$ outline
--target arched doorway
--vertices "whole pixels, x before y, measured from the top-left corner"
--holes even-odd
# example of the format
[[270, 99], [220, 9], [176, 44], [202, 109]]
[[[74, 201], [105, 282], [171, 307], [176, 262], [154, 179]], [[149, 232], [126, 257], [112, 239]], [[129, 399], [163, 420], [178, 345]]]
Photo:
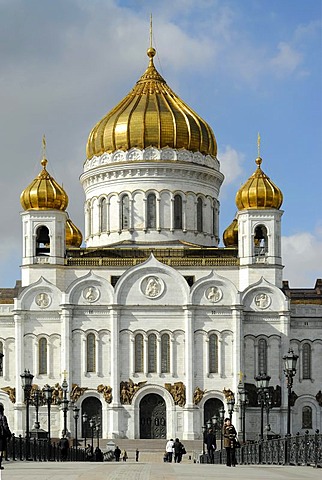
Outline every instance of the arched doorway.
[[[82, 426], [81, 430], [82, 432], [82, 437], [91, 438], [92, 433], [89, 422], [93, 418], [96, 424], [100, 423], [100, 428], [97, 430], [95, 429], [94, 435], [96, 439], [98, 435], [100, 438], [102, 435], [102, 405], [100, 400], [95, 397], [87, 397], [82, 403], [81, 414], [81, 418], [80, 418]], [[83, 422], [83, 414], [86, 413], [87, 417], [87, 423]]]
[[[205, 402], [204, 407], [204, 421], [203, 425], [206, 425], [209, 420], [212, 421], [212, 417], [216, 415], [220, 419], [220, 409], [224, 407], [223, 402], [219, 399], [214, 398], [210, 398]], [[219, 430], [217, 428], [216, 433], [216, 438], [220, 438]]]
[[139, 408], [140, 422], [140, 439], [165, 439], [167, 435], [166, 422], [166, 407], [164, 399], [160, 395], [154, 394], [148, 394], [141, 400]]

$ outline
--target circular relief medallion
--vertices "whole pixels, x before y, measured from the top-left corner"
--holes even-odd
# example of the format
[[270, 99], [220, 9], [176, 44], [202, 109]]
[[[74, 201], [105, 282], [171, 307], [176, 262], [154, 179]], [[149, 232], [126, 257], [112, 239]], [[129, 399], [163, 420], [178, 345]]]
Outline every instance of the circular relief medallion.
[[268, 308], [271, 302], [271, 300], [270, 296], [265, 293], [259, 293], [261, 294], [257, 294], [254, 299], [256, 306], [261, 309], [265, 309]]
[[36, 295], [35, 300], [36, 304], [41, 308], [48, 308], [51, 302], [51, 297], [46, 293], [43, 292]]
[[205, 295], [208, 300], [213, 303], [220, 301], [223, 295], [222, 290], [218, 287], [214, 286], [210, 286], [205, 292]]
[[141, 283], [141, 290], [144, 295], [149, 298], [153, 299], [157, 298], [163, 293], [164, 289], [164, 285], [163, 281], [159, 278], [155, 276], [151, 276], [144, 278]]
[[85, 288], [84, 289], [82, 293], [83, 293], [83, 297], [86, 301], [91, 303], [97, 301], [99, 297], [99, 292], [97, 288], [93, 286], [90, 286]]

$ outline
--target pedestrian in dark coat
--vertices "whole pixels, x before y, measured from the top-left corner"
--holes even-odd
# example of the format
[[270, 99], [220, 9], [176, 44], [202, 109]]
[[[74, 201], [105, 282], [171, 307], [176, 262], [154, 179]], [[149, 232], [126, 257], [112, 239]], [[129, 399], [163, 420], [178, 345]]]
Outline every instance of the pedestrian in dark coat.
[[224, 442], [224, 446], [226, 450], [227, 456], [227, 460], [226, 465], [230, 467], [232, 466], [235, 467], [236, 465], [235, 449], [236, 445], [236, 439], [237, 433], [235, 428], [231, 423], [230, 419], [226, 418], [224, 422], [223, 431]]
[[3, 455], [7, 448], [7, 440], [11, 438], [11, 432], [9, 428], [7, 418], [4, 414], [4, 407], [1, 403], [0, 406], [0, 470], [5, 469], [2, 465], [2, 461]]
[[121, 454], [121, 451], [119, 447], [117, 445], [114, 451], [115, 460], [118, 462], [119, 462]]
[[176, 463], [180, 463], [182, 459], [182, 453], [183, 445], [179, 440], [179, 438], [176, 438], [173, 446], [174, 450], [174, 462]]
[[207, 447], [207, 451], [209, 463], [214, 464], [214, 452], [216, 449], [216, 440], [215, 435], [212, 430], [211, 428], [210, 428], [207, 433], [205, 438], [205, 442]]
[[67, 437], [66, 434], [63, 434], [63, 435], [59, 442], [60, 456], [61, 461], [66, 461], [68, 456], [69, 446], [69, 442]]

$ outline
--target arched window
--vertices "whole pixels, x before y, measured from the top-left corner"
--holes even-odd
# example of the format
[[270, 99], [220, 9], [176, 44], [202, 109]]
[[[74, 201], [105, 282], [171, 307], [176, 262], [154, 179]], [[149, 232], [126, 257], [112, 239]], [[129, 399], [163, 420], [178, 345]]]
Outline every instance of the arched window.
[[129, 213], [130, 215], [129, 208], [129, 196], [127, 195], [123, 195], [121, 202], [121, 229], [128, 229], [129, 227]]
[[304, 406], [302, 410], [302, 428], [305, 429], [312, 429], [312, 408], [309, 406]]
[[143, 335], [138, 333], [135, 337], [135, 372], [138, 373], [143, 372], [144, 356], [144, 350]]
[[106, 232], [107, 230], [107, 203], [106, 198], [103, 198], [100, 203], [100, 231], [102, 232]]
[[267, 375], [267, 341], [264, 339], [260, 339], [258, 343], [258, 372], [261, 373], [266, 373]]
[[39, 374], [47, 374], [47, 339], [43, 337], [39, 339], [38, 346], [38, 366]]
[[96, 343], [95, 334], [91, 333], [87, 335], [87, 340], [86, 351], [87, 355], [86, 364], [87, 364], [86, 371], [89, 372], [95, 372], [96, 368], [96, 363], [95, 359], [96, 355]]
[[170, 338], [168, 334], [163, 334], [161, 337], [161, 373], [169, 373], [170, 371]]
[[45, 226], [40, 226], [37, 228], [36, 237], [36, 255], [46, 255], [50, 253], [50, 244], [49, 229]]
[[177, 229], [182, 229], [182, 197], [179, 195], [175, 195], [174, 198], [174, 228]]
[[308, 342], [303, 345], [302, 354], [302, 375], [303, 379], [311, 379], [311, 346]]
[[[3, 357], [0, 361], [0, 376], [3, 376]], [[4, 355], [3, 354], [3, 344], [4, 343], [0, 342], [0, 354]]]
[[199, 197], [197, 201], [197, 230], [198, 232], [202, 232], [203, 230], [203, 202], [202, 198]]
[[218, 373], [218, 338], [216, 334], [211, 334], [209, 337], [209, 373]]
[[147, 228], [156, 228], [156, 198], [155, 194], [151, 193], [150, 193], [147, 198]]
[[149, 373], [154, 372], [156, 372], [157, 349], [156, 335], [151, 333], [148, 337], [148, 371]]
[[268, 250], [268, 246], [267, 231], [266, 227], [264, 225], [260, 225], [255, 228], [254, 235], [254, 255], [257, 257], [265, 257], [266, 254]]

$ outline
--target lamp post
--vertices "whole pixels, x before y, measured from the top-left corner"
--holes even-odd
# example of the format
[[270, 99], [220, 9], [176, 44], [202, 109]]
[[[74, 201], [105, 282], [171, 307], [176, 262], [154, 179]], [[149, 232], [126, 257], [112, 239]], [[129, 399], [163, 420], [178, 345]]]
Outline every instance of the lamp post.
[[29, 421], [29, 414], [30, 394], [32, 386], [32, 381], [34, 377], [30, 372], [30, 371], [25, 369], [23, 374], [20, 375], [22, 382], [22, 387], [24, 391], [24, 398], [26, 405], [26, 459], [29, 459], [30, 455], [30, 444]]
[[43, 387], [43, 390], [45, 398], [47, 405], [47, 412], [48, 432], [47, 440], [48, 448], [48, 460], [50, 460], [51, 456], [51, 424], [50, 411], [51, 407], [52, 395], [53, 390], [51, 386], [47, 384]]
[[78, 424], [79, 412], [80, 408], [75, 405], [73, 407], [73, 415], [75, 422], [75, 440], [76, 454], [76, 458], [77, 460], [78, 442], [78, 434], [77, 436], [78, 430]]
[[238, 387], [239, 401], [241, 408], [241, 416], [242, 436], [242, 440], [243, 444], [244, 444], [246, 440], [245, 429], [245, 421], [246, 405], [248, 401], [247, 394], [243, 384], [239, 381]]
[[257, 384], [258, 404], [260, 405], [261, 409], [260, 439], [263, 440], [264, 424], [263, 425], [264, 410], [264, 406], [266, 409], [268, 418], [269, 409], [271, 405], [269, 390], [269, 381], [272, 378], [263, 372], [255, 377]]
[[3, 359], [4, 355], [3, 352], [0, 352], [0, 376], [4, 375], [3, 374]]
[[89, 425], [91, 429], [91, 448], [93, 454], [94, 433], [95, 423], [95, 419], [93, 418], [91, 418], [89, 422]]
[[68, 402], [67, 396], [68, 384], [66, 379], [65, 377], [62, 383], [63, 397], [63, 398], [61, 402], [63, 406], [62, 408], [63, 410], [63, 416], [64, 424], [63, 431], [63, 435], [64, 437], [67, 433], [67, 413], [69, 405], [69, 400]]
[[84, 448], [86, 448], [86, 444], [87, 438], [86, 439], [87, 428], [87, 424], [88, 416], [85, 411], [82, 416], [83, 429], [84, 439]]
[[235, 399], [234, 394], [231, 394], [227, 400], [227, 407], [230, 420], [231, 422], [232, 420], [232, 415], [234, 411]]
[[287, 421], [287, 435], [290, 435], [291, 431], [291, 395], [292, 391], [293, 379], [296, 373], [296, 367], [298, 355], [294, 354], [294, 351], [290, 348], [287, 355], [283, 355], [284, 367], [284, 373], [287, 379], [288, 397]]
[[221, 443], [220, 444], [221, 452], [223, 448], [223, 426], [225, 414], [225, 410], [223, 406], [222, 406], [219, 411], [220, 425], [220, 430], [221, 434], [220, 435], [220, 439]]
[[101, 426], [99, 421], [98, 423], [97, 421], [96, 425], [95, 429], [96, 427], [97, 441], [97, 446], [99, 449], [99, 443], [100, 427]]
[[36, 437], [38, 440], [39, 436], [39, 430], [40, 426], [39, 419], [39, 410], [40, 396], [40, 392], [37, 387], [36, 391], [35, 389], [32, 396], [32, 402], [35, 407], [36, 415], [35, 423], [34, 424], [34, 428], [36, 431]]
[[202, 428], [202, 454], [205, 455], [205, 437], [207, 428], [206, 425], [203, 425]]

